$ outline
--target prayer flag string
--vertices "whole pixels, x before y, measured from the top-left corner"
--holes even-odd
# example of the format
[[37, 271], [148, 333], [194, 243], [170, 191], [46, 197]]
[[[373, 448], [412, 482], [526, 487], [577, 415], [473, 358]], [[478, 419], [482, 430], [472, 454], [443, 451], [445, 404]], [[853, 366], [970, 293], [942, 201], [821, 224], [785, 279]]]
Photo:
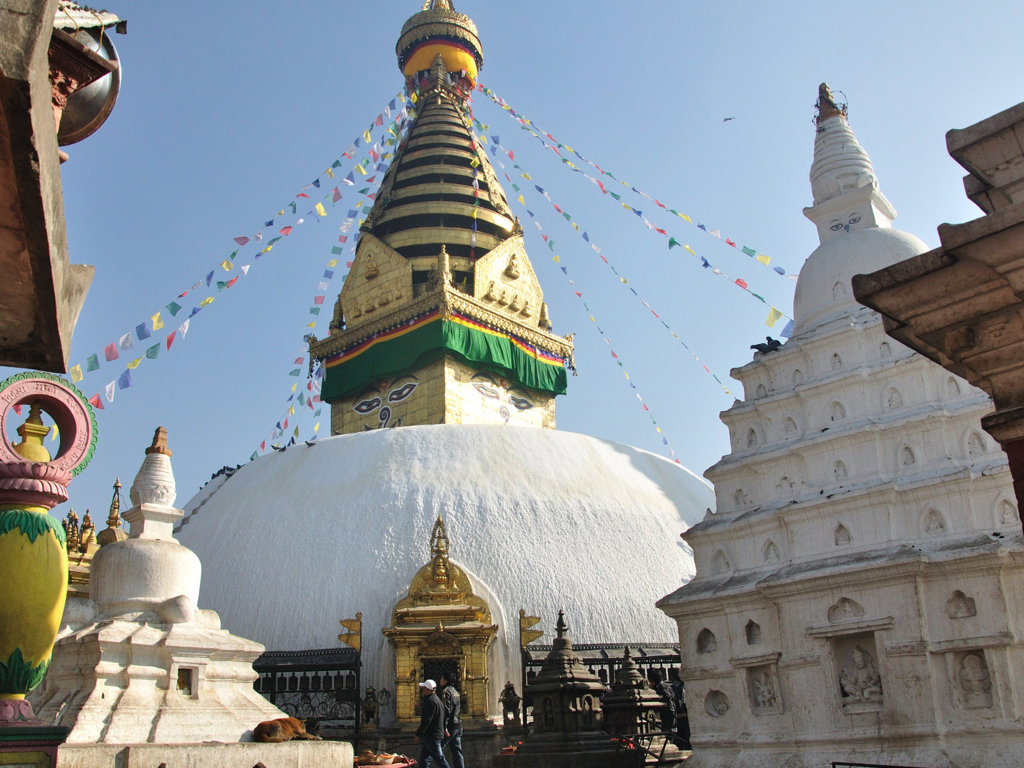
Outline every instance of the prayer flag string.
[[[625, 203], [620, 203], [623, 208], [635, 214], [648, 228], [668, 238], [668, 248], [681, 247], [700, 261], [703, 268], [708, 269], [716, 276], [723, 277], [760, 302], [769, 306], [770, 310], [765, 322], [768, 327], [773, 327], [778, 320], [783, 317], [791, 318], [769, 302], [764, 297], [750, 289], [747, 281], [741, 278], [733, 278], [699, 254], [687, 243], [680, 243], [676, 238], [669, 235], [666, 229], [658, 227], [638, 210]], [[540, 186], [535, 184], [532, 176], [517, 163], [513, 167], [519, 169], [523, 178], [530, 182], [535, 189], [553, 204], [555, 208], [575, 229], [579, 229], [577, 224], [573, 222], [571, 216], [551, 200], [547, 192]], [[609, 194], [618, 201], [621, 196], [609, 191], [600, 181], [582, 172], [570, 162], [569, 165], [573, 171], [579, 173], [594, 182], [604, 194]], [[492, 154], [497, 158], [497, 148], [514, 159], [514, 151], [508, 150], [500, 144], [498, 137], [491, 134], [492, 145]], [[485, 135], [489, 127], [474, 119], [475, 126]], [[522, 192], [520, 186], [509, 178], [506, 172], [506, 177], [516, 191]], [[554, 149], [542, 139], [537, 137], [548, 149]], [[789, 335], [784, 331], [783, 336]]]
[[[628, 189], [711, 236], [723, 241], [726, 245], [738, 249], [776, 274], [795, 281], [798, 277], [779, 265], [771, 266], [772, 258], [755, 248], [740, 244], [730, 236], [723, 236], [719, 228], [712, 228], [702, 223], [694, 223], [690, 216], [667, 206], [659, 200], [599, 166], [572, 147], [560, 142], [550, 133], [542, 129], [531, 120], [515, 110], [492, 90], [478, 82], [477, 89], [489, 97], [491, 101], [519, 123], [521, 129], [531, 134], [547, 149], [552, 151], [571, 169], [583, 175], [600, 188], [603, 193], [621, 201], [621, 195], [609, 190], [604, 183], [580, 170], [558, 150], [566, 150], [596, 170], [603, 176], [613, 179], [619, 185]], [[545, 137], [554, 143], [554, 147], [546, 141]], [[625, 206], [636, 213], [636, 208]]]
[[[604, 253], [599, 245], [593, 241], [586, 230], [581, 228], [569, 213], [551, 199], [549, 194], [540, 186], [533, 184], [534, 190], [528, 190], [528, 194], [538, 194], [544, 197], [561, 216], [591, 248], [615, 276], [618, 282], [627, 288], [645, 308], [683, 347], [702, 368], [709, 375], [721, 386], [726, 395], [733, 395], [723, 380], [711, 370], [701, 358], [671, 326], [664, 319], [661, 314], [630, 285], [628, 279], [619, 272]], [[495, 161], [502, 170], [506, 179], [512, 186], [513, 190], [519, 193], [517, 201], [534, 223], [548, 247], [554, 253], [553, 260], [558, 265], [561, 261], [559, 255], [555, 253], [554, 242], [545, 232], [534, 211], [525, 205], [525, 200], [521, 188], [509, 175], [505, 165], [495, 154]], [[502, 148], [497, 137], [492, 135], [489, 138], [493, 147]], [[517, 162], [513, 167], [523, 171], [524, 176], [532, 178]], [[593, 314], [587, 306], [588, 314], [593, 322]], [[561, 271], [569, 277], [564, 266], [560, 266]], [[579, 298], [579, 293], [573, 287], [573, 291]]]
[[[165, 317], [175, 318], [184, 307], [177, 301], [203, 288], [216, 288], [217, 294], [234, 286], [239, 278], [247, 274], [252, 264], [239, 266], [239, 274], [230, 279], [214, 281], [218, 269], [212, 270], [169, 303], [119, 338], [103, 348], [102, 357], [107, 364], [120, 359], [124, 351], [134, 349], [133, 335], [140, 342], [148, 341], [167, 326]], [[108, 404], [113, 404], [117, 392], [132, 386], [132, 372], [145, 360], [157, 359], [164, 343], [168, 352], [176, 340], [185, 338], [191, 319], [215, 300], [216, 295], [208, 295], [192, 308], [191, 313], [162, 339], [146, 347], [145, 352], [132, 359], [122, 373], [104, 386], [103, 392]], [[332, 207], [343, 198], [339, 185], [326, 193], [309, 212], [281, 230], [281, 234], [271, 239], [253, 256], [256, 260], [268, 252], [284, 237], [310, 217], [318, 220], [327, 216], [327, 203]], [[76, 384], [89, 374], [100, 369], [100, 354], [93, 354], [69, 369], [70, 379]], [[406, 120], [409, 111], [404, 107], [396, 112], [394, 121], [381, 132], [378, 141], [391, 146], [396, 144], [397, 131]], [[262, 242], [262, 229], [255, 238], [234, 238], [238, 248], [216, 266], [228, 273], [234, 269], [237, 256], [247, 242]], [[378, 151], [380, 144], [375, 143], [366, 150], [370, 153], [357, 165], [374, 168], [370, 161], [374, 154], [378, 160], [375, 170], [386, 171], [391, 152]], [[355, 158], [354, 148], [361, 141], [358, 137], [351, 146], [321, 174], [333, 179], [334, 169], [344, 167], [340, 157]], [[363, 182], [369, 185], [359, 190], [358, 194], [372, 200], [375, 196], [376, 174]], [[304, 190], [321, 187], [319, 175], [310, 185], [306, 185], [296, 198], [311, 198]], [[343, 225], [342, 229], [351, 229], [356, 212], [366, 201], [361, 200]], [[104, 409], [101, 397], [98, 392], [88, 399], [100, 410]], [[349, 184], [350, 171], [342, 183]], [[295, 213], [297, 208], [293, 202], [289, 208]], [[268, 226], [274, 223], [272, 219], [264, 224]], [[394, 108], [389, 105], [385, 110], [389, 112]]]

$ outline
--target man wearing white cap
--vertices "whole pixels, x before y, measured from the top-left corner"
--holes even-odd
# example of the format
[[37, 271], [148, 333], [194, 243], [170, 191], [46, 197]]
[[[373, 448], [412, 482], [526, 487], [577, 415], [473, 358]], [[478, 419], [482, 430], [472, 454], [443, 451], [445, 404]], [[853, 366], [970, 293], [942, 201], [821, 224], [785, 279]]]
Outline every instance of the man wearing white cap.
[[448, 734], [444, 727], [445, 713], [444, 707], [436, 694], [436, 684], [434, 680], [428, 679], [419, 684], [422, 698], [421, 705], [421, 723], [416, 732], [416, 740], [422, 744], [419, 759], [419, 765], [425, 765], [429, 757], [441, 768], [451, 768], [444, 756], [441, 747], [441, 742]]

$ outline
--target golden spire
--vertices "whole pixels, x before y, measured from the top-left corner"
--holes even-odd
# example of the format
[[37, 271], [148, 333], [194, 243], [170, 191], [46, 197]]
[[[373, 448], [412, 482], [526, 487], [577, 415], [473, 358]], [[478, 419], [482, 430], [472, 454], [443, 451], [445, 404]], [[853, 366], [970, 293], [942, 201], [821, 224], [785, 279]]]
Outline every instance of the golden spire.
[[433, 580], [436, 585], [451, 589], [451, 571], [448, 558], [449, 550], [449, 542], [443, 518], [438, 516], [431, 533], [431, 542], [433, 573]]
[[455, 10], [450, 0], [425, 0], [425, 1], [421, 10], [424, 11], [441, 9], [439, 10], [446, 10], [454, 12]]
[[30, 412], [25, 422], [17, 428], [17, 434], [23, 438], [21, 442], [12, 446], [13, 450], [28, 461], [37, 462], [51, 462], [51, 456], [43, 444], [43, 439], [50, 433], [50, 428], [44, 425], [40, 415], [41, 409], [38, 403], [34, 402], [30, 404]]
[[121, 527], [122, 521], [119, 514], [121, 501], [120, 490], [122, 487], [118, 476], [113, 486], [113, 492], [106, 524], [107, 528], [97, 535], [97, 541], [101, 546], [127, 538], [127, 534]]

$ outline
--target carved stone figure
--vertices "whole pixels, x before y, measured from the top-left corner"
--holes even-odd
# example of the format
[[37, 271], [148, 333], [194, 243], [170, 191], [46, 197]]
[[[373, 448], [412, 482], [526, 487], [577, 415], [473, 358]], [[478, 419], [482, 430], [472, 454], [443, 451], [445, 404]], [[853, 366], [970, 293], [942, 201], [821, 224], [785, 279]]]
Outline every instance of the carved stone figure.
[[379, 716], [379, 704], [375, 688], [371, 686], [366, 689], [362, 704], [363, 724], [377, 727]]
[[768, 673], [764, 672], [759, 676], [754, 678], [754, 701], [755, 709], [763, 711], [774, 709], [776, 705], [777, 700], [773, 685]]
[[845, 546], [850, 544], [852, 540], [851, 532], [843, 525], [841, 524], [835, 529], [834, 540], [836, 546]]
[[522, 726], [519, 706], [522, 698], [516, 693], [513, 682], [507, 681], [499, 698], [502, 707], [503, 715], [503, 722], [506, 729], [512, 728], [520, 730]]
[[873, 661], [872, 655], [858, 644], [851, 653], [852, 667], [844, 665], [840, 677], [840, 682], [844, 695], [854, 701], [869, 701], [879, 699], [882, 695], [882, 688], [879, 672]]
[[504, 273], [508, 278], [514, 280], [519, 278], [520, 274], [516, 256], [514, 253], [510, 255], [509, 260]]
[[932, 510], [927, 513], [925, 524], [925, 532], [929, 534], [941, 532], [946, 528], [941, 517], [935, 510]]
[[487, 290], [484, 295], [483, 298], [487, 300], [493, 301], [497, 299], [497, 296], [495, 290], [495, 281], [491, 280], [489, 283]]
[[705, 711], [712, 717], [718, 718], [724, 716], [729, 711], [729, 704], [727, 696], [719, 690], [711, 690], [705, 698]]
[[965, 655], [961, 661], [959, 671], [959, 680], [965, 706], [971, 708], [987, 708], [992, 706], [991, 681], [985, 660], [980, 653], [973, 652]]

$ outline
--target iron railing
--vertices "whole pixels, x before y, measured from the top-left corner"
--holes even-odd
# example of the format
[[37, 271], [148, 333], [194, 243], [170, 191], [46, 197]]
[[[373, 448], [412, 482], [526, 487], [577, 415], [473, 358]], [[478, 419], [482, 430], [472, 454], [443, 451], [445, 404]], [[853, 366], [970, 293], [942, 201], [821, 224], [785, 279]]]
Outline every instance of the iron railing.
[[252, 664], [259, 677], [254, 683], [254, 689], [290, 716], [305, 720], [312, 719], [329, 728], [355, 732], [359, 726], [361, 702], [360, 653], [352, 648], [265, 652]]

